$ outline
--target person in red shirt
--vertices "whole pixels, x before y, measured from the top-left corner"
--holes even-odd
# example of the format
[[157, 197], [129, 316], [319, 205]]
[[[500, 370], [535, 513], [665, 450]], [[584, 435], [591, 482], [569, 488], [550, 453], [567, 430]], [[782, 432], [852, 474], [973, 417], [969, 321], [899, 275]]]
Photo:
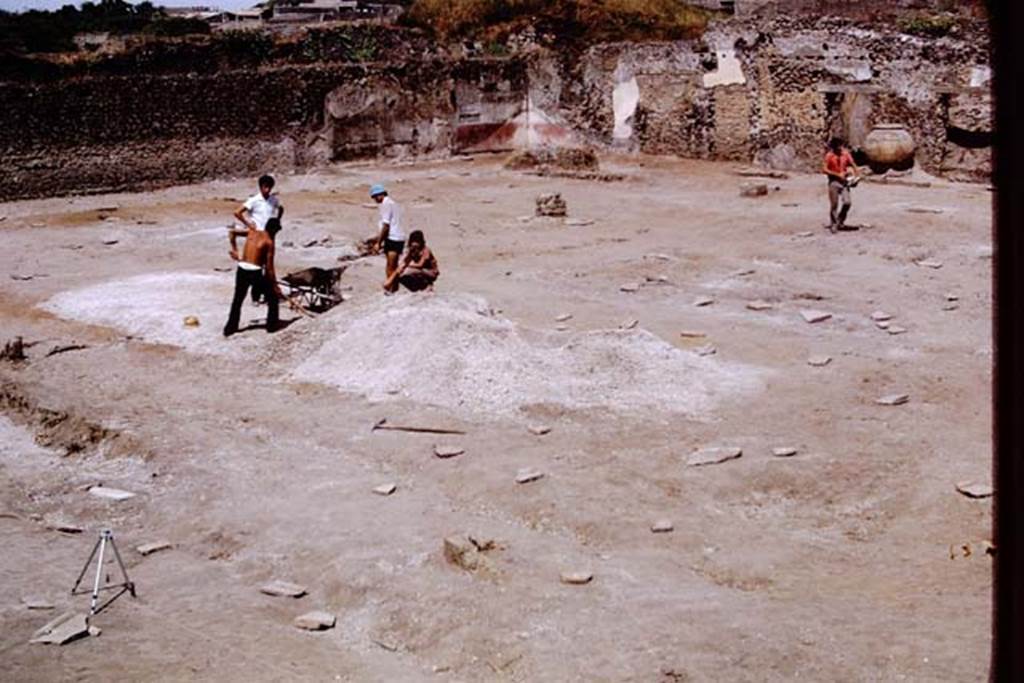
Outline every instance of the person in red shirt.
[[829, 230], [833, 233], [844, 228], [845, 220], [852, 203], [850, 194], [851, 180], [851, 170], [854, 180], [859, 176], [859, 172], [849, 151], [839, 137], [832, 137], [828, 144], [828, 150], [825, 154], [823, 172], [828, 176], [828, 191], [830, 203], [830, 219]]

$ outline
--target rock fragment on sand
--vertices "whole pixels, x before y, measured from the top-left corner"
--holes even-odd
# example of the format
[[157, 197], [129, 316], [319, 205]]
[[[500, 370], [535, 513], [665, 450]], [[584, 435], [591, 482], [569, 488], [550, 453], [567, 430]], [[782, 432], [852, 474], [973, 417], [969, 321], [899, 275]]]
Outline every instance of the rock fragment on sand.
[[627, 293], [634, 293], [640, 290], [640, 285], [636, 283], [625, 283], [620, 286], [620, 291]]
[[519, 484], [524, 484], [536, 481], [544, 477], [544, 473], [533, 468], [523, 468], [518, 470], [515, 481]]
[[881, 397], [875, 400], [875, 404], [886, 406], [897, 406], [905, 404], [909, 401], [909, 394], [889, 394]]
[[625, 321], [619, 325], [619, 329], [626, 331], [634, 329], [638, 326], [640, 320], [636, 319], [631, 319], [626, 321]]
[[990, 497], [995, 494], [992, 486], [987, 484], [981, 483], [974, 481], [964, 481], [956, 484], [956, 490], [967, 497], [977, 499], [982, 499]]
[[952, 302], [944, 305], [942, 311], [955, 311], [959, 309], [959, 303]]
[[957, 294], [951, 293], [947, 293], [945, 296], [946, 301], [949, 302], [956, 302], [960, 300], [960, 298]]
[[332, 614], [322, 611], [313, 611], [295, 618], [293, 622], [294, 626], [300, 630], [313, 631], [321, 631], [330, 629], [334, 627], [336, 623], [336, 617]]
[[882, 322], [891, 320], [893, 316], [887, 312], [881, 311], [875, 311], [870, 316], [872, 320], [878, 322]]
[[481, 562], [480, 552], [477, 547], [468, 537], [460, 535], [446, 537], [443, 541], [444, 556], [448, 562], [461, 568], [472, 571], [478, 568]]
[[879, 321], [875, 323], [879, 329], [886, 330], [891, 327], [891, 321]]
[[943, 263], [941, 261], [934, 259], [924, 259], [926, 260], [917, 261], [916, 265], [923, 267], [934, 269], [938, 269], [943, 267]]
[[695, 349], [694, 352], [699, 356], [704, 357], [713, 355], [717, 353], [717, 350], [715, 346], [710, 344], [707, 344], [702, 346]]
[[768, 193], [768, 188], [767, 184], [761, 183], [744, 183], [740, 185], [740, 197], [757, 197], [766, 196]]
[[55, 605], [52, 601], [42, 598], [34, 596], [27, 597], [23, 597], [21, 601], [27, 610], [41, 611], [46, 611], [55, 609]]
[[171, 548], [172, 544], [166, 541], [158, 541], [154, 542], [143, 544], [136, 547], [136, 551], [143, 556], [147, 556], [154, 553]]
[[556, 315], [555, 322], [565, 322], [573, 318], [573, 314], [569, 313], [564, 313], [557, 316]]
[[687, 466], [701, 466], [719, 464], [742, 457], [742, 449], [737, 447], [709, 447], [697, 451], [690, 455], [687, 461]]
[[684, 330], [680, 332], [680, 337], [687, 338], [702, 338], [706, 337], [706, 333], [701, 331], [689, 330]]
[[823, 355], [814, 355], [809, 357], [807, 361], [808, 365], [815, 367], [824, 367], [830, 364], [832, 360], [831, 356]]
[[372, 492], [378, 495], [383, 496], [389, 496], [393, 494], [397, 489], [397, 484], [390, 482], [388, 483], [382, 484], [372, 489]]
[[96, 497], [114, 501], [122, 501], [130, 499], [137, 495], [134, 493], [118, 489], [100, 485], [89, 488], [87, 492]]
[[654, 522], [650, 528], [651, 532], [656, 533], [668, 533], [674, 531], [674, 526], [672, 520], [662, 519]]
[[746, 308], [753, 311], [764, 311], [773, 309], [775, 307], [772, 303], [762, 300], [756, 300], [746, 304]]
[[62, 645], [77, 639], [91, 635], [86, 615], [82, 613], [67, 612], [52, 620], [35, 632], [30, 642], [34, 644], [51, 644]]
[[776, 447], [771, 450], [774, 457], [792, 457], [798, 453], [798, 449], [794, 447]]
[[807, 323], [812, 324], [825, 321], [832, 317], [832, 313], [813, 309], [802, 309], [800, 312], [801, 316]]
[[533, 434], [538, 436], [542, 436], [547, 434], [551, 432], [552, 428], [547, 425], [535, 424], [537, 425], [531, 425], [527, 428], [529, 432]]
[[888, 334], [893, 335], [897, 335], [906, 333], [907, 329], [901, 326], [891, 325], [886, 330]]
[[285, 597], [298, 598], [303, 596], [307, 593], [307, 589], [300, 585], [289, 582], [279, 580], [275, 580], [260, 587], [260, 592], [275, 597]]
[[559, 193], [548, 193], [539, 195], [536, 199], [536, 216], [559, 217], [565, 217], [567, 214], [567, 205], [565, 201]]
[[442, 459], [446, 459], [458, 456], [465, 453], [465, 449], [458, 446], [441, 444], [441, 445], [434, 445], [434, 452], [435, 456]]
[[699, 297], [692, 303], [696, 307], [703, 307], [711, 305], [715, 303], [715, 299], [710, 297]]
[[561, 573], [560, 578], [561, 582], [570, 585], [584, 585], [590, 583], [593, 579], [593, 573], [585, 571], [567, 571]]

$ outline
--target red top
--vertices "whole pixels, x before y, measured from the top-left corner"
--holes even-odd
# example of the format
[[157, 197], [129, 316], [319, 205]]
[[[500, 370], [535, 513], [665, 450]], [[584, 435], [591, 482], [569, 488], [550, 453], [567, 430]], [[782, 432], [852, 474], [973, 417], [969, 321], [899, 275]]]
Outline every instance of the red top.
[[845, 178], [847, 173], [848, 168], [854, 164], [853, 158], [848, 151], [843, 150], [837, 155], [830, 150], [825, 156], [825, 167], [829, 173]]

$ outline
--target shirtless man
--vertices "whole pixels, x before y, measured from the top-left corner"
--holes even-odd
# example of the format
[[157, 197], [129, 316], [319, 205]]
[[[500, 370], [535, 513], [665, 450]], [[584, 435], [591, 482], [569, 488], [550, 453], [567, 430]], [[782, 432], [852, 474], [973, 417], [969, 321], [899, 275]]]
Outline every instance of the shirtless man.
[[[274, 263], [275, 249], [274, 239], [281, 227], [278, 218], [270, 218], [265, 225], [265, 230], [257, 230], [251, 226], [246, 230], [229, 229], [230, 255], [237, 262], [235, 290], [228, 320], [223, 331], [224, 336], [227, 337], [237, 332], [243, 302], [250, 287], [260, 287], [266, 295], [268, 308], [266, 328], [268, 332], [277, 331], [279, 324], [279, 299], [284, 298], [277, 281]], [[245, 237], [245, 243], [241, 255], [239, 254], [236, 239], [240, 236]]]
[[852, 203], [850, 195], [851, 180], [850, 171], [855, 181], [859, 172], [849, 151], [839, 137], [832, 137], [828, 144], [828, 150], [825, 156], [823, 170], [828, 179], [828, 192], [830, 203], [830, 219], [829, 230], [833, 233], [844, 228], [845, 220]]
[[439, 275], [439, 270], [437, 260], [433, 253], [425, 244], [425, 239], [421, 230], [413, 230], [408, 237], [408, 251], [401, 266], [395, 270], [384, 284], [385, 291], [394, 291], [399, 283], [414, 292], [432, 288], [435, 281]]
[[[258, 192], [247, 199], [234, 213], [236, 219], [248, 228], [263, 232], [268, 221], [273, 218], [280, 220], [283, 216], [284, 208], [277, 195], [272, 193], [276, 180], [270, 175], [263, 175], [258, 180]], [[261, 286], [253, 286], [252, 291], [252, 303], [257, 303], [266, 296]]]

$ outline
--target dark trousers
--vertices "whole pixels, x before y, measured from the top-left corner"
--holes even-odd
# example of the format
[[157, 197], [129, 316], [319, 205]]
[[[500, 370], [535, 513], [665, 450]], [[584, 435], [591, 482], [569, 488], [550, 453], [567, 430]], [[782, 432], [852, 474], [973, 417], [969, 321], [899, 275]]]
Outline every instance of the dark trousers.
[[256, 290], [257, 286], [265, 294], [267, 301], [267, 331], [274, 331], [279, 325], [279, 303], [272, 285], [262, 270], [248, 270], [238, 267], [236, 271], [236, 278], [235, 289], [228, 320], [224, 329], [224, 334], [229, 335], [237, 332], [240, 318], [242, 305], [250, 288]]

